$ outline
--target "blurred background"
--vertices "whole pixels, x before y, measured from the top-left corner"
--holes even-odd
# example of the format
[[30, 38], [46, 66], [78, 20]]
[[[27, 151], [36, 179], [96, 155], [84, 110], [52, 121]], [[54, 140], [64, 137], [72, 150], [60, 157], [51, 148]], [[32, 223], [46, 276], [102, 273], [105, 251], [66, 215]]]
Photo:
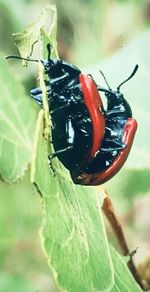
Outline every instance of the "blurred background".
[[[12, 54], [18, 54], [17, 48], [13, 45], [11, 34], [22, 31], [31, 22], [36, 20], [45, 6], [49, 4], [56, 4], [58, 13], [58, 31], [57, 36], [59, 57], [79, 66], [82, 70], [91, 74], [98, 84], [104, 85], [99, 70], [104, 72], [113, 90], [117, 85], [129, 76], [137, 62], [139, 66], [139, 70], [132, 80], [121, 89], [129, 101], [139, 125], [138, 131], [132, 151], [128, 160], [121, 172], [106, 185], [123, 224], [128, 243], [131, 250], [139, 246], [135, 259], [136, 265], [140, 264], [139, 269], [143, 277], [150, 283], [150, 166], [150, 137], [149, 133], [150, 119], [150, 38], [150, 1], [146, 0], [78, 0], [74, 1], [66, 0], [42, 0], [12, 0], [0, 0], [0, 46], [1, 56]], [[17, 292], [30, 291], [57, 291], [49, 275], [49, 269], [46, 263], [46, 258], [42, 249], [39, 237], [39, 231], [41, 224], [41, 201], [34, 188], [29, 186], [28, 190], [24, 190], [24, 184], [28, 178], [26, 176], [17, 189], [13, 189], [1, 182], [0, 188], [0, 292], [13, 291]], [[36, 86], [37, 80], [37, 69], [36, 65], [30, 65], [25, 71], [17, 61], [11, 62], [15, 75], [21, 80], [27, 91]], [[108, 235], [113, 244], [116, 244], [108, 225]], [[20, 194], [20, 185], [22, 190]]]

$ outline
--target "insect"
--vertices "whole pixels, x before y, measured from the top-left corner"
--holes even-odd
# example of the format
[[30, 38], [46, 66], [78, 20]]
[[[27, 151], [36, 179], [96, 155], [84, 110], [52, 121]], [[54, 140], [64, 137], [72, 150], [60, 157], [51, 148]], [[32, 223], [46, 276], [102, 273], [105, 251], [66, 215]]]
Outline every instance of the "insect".
[[[98, 185], [104, 183], [116, 174], [124, 164], [129, 154], [137, 127], [137, 122], [132, 116], [132, 112], [130, 107], [120, 90], [121, 86], [133, 77], [138, 69], [137, 64], [130, 76], [118, 86], [116, 92], [111, 89], [103, 73], [101, 72], [104, 78], [108, 88], [106, 89], [96, 85], [92, 77], [89, 75], [82, 74], [79, 68], [62, 60], [54, 59], [51, 58], [51, 45], [48, 45], [48, 60], [42, 60], [47, 78], [45, 82], [47, 91], [49, 107], [52, 119], [52, 139], [54, 146], [55, 152], [52, 157], [57, 156], [64, 166], [69, 170], [74, 183], [84, 185]], [[31, 95], [42, 108], [42, 92], [41, 88], [36, 88], [31, 91]], [[104, 110], [102, 100], [98, 91], [104, 92], [107, 99], [107, 110]], [[17, 58], [38, 62], [38, 60], [28, 59], [22, 58], [18, 56], [9, 56], [6, 58]]]
[[[86, 75], [81, 73], [80, 69], [62, 60], [51, 58], [51, 46], [50, 43], [47, 47], [48, 51], [48, 60], [40, 60], [43, 64], [47, 78], [45, 82], [47, 91], [49, 107], [52, 121], [52, 140], [55, 152], [52, 156], [53, 157], [57, 156], [64, 166], [71, 171], [89, 164], [93, 159], [95, 154], [100, 148], [105, 132], [105, 119], [103, 105], [101, 98], [96, 85], [90, 75]], [[30, 91], [31, 95], [42, 108], [42, 92], [41, 88], [37, 88]], [[38, 62], [38, 60], [28, 59], [17, 56], [9, 56], [6, 58], [15, 58]]]
[[72, 179], [76, 184], [89, 185], [99, 185], [107, 181], [115, 175], [121, 168], [125, 162], [129, 154], [133, 142], [137, 127], [137, 122], [132, 116], [132, 112], [130, 107], [123, 95], [120, 91], [122, 85], [133, 77], [138, 69], [138, 65], [136, 65], [133, 71], [129, 77], [118, 86], [116, 91], [113, 91], [110, 87], [104, 75], [103, 76], [109, 89], [102, 88], [98, 85], [98, 90], [103, 91], [107, 99], [107, 109], [105, 113], [106, 122], [105, 127], [105, 133], [103, 141], [93, 159], [90, 163], [81, 169], [75, 170], [71, 173]]

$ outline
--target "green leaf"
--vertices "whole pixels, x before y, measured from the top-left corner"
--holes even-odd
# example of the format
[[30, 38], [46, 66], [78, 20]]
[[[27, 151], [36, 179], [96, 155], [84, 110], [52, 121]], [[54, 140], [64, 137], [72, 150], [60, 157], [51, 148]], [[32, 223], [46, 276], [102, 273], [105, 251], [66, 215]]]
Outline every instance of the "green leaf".
[[4, 180], [9, 181], [15, 181], [19, 178], [22, 177], [29, 163], [32, 159], [33, 143], [33, 137], [35, 129], [35, 123], [37, 115], [37, 111], [35, 107], [31, 98], [26, 95], [23, 88], [18, 81], [17, 81], [9, 70], [7, 62], [1, 59], [0, 62], [0, 86], [1, 90], [0, 109], [0, 170], [0, 175]]
[[53, 284], [52, 278], [43, 252], [39, 238], [39, 231], [41, 224], [41, 200], [39, 194], [34, 186], [30, 182], [29, 170], [21, 180], [17, 181], [17, 183], [10, 184], [0, 181], [0, 259], [0, 292], [13, 291], [25, 292], [44, 291], [56, 291], [52, 288]]
[[[31, 181], [35, 184], [43, 199], [43, 204], [44, 222], [41, 235], [45, 250], [48, 257], [48, 262], [58, 286], [66, 291], [73, 292], [88, 291], [92, 292], [101, 291], [129, 291], [127, 287], [131, 287], [131, 291], [142, 291], [133, 279], [121, 257], [111, 249], [108, 243], [101, 211], [101, 207], [104, 196], [101, 188], [86, 187], [74, 185], [67, 173], [56, 158], [53, 164], [54, 170], [48, 166], [48, 145], [43, 136], [45, 128], [44, 110], [40, 110], [36, 125], [36, 129], [34, 139], [32, 134], [32, 149], [29, 161], [32, 159], [31, 172]], [[30, 27], [27, 36], [24, 34], [22, 46], [24, 52], [26, 43], [30, 43], [30, 50], [36, 38], [31, 38], [32, 27], [30, 31]], [[46, 35], [43, 29], [43, 42], [47, 43], [50, 39], [49, 34], [46, 40]], [[28, 120], [30, 115], [24, 109], [24, 114]], [[39, 34], [40, 23], [34, 36]], [[55, 30], [55, 24], [53, 27], [53, 35], [52, 39], [54, 40]], [[19, 145], [25, 146], [24, 139]], [[121, 279], [125, 277], [127, 284]], [[18, 119], [14, 126], [18, 126]], [[18, 130], [23, 132], [24, 128]], [[18, 137], [15, 138], [18, 144]]]
[[[116, 252], [114, 263], [111, 257], [114, 257], [114, 251], [110, 251], [105, 230], [103, 219], [101, 212], [101, 207], [104, 196], [101, 188], [86, 187], [74, 185], [60, 163], [55, 159], [53, 164], [54, 171], [48, 167], [47, 159], [48, 155], [48, 147], [46, 142], [43, 137], [44, 129], [44, 112], [41, 110], [38, 117], [35, 139], [35, 154], [32, 166], [31, 179], [36, 186], [43, 198], [44, 224], [41, 235], [46, 253], [49, 259], [48, 262], [58, 286], [67, 291], [75, 292], [78, 291], [118, 291], [118, 286], [121, 292], [121, 289], [127, 289], [123, 291], [129, 291], [127, 285], [120, 279], [120, 266], [124, 272], [121, 275], [122, 279], [125, 272], [129, 286], [133, 288], [133, 291], [142, 291], [136, 284], [121, 257]], [[44, 32], [42, 37], [45, 38]]]
[[13, 38], [14, 42], [18, 48], [21, 56], [27, 58], [31, 56], [34, 44], [39, 40], [40, 35], [40, 31], [48, 21], [48, 18], [52, 19], [53, 18], [49, 16], [53, 13], [54, 13], [54, 5], [48, 5], [42, 12], [38, 19], [30, 24], [28, 26], [24, 31], [19, 33], [13, 34]]
[[66, 291], [76, 292], [93, 291], [141, 291], [129, 271], [122, 257], [109, 246], [105, 231], [103, 219], [101, 212], [101, 206], [103, 199], [103, 193], [101, 188], [76, 186], [68, 179], [57, 173], [57, 169], [53, 175], [47, 164], [47, 146], [43, 136], [43, 114], [41, 110], [38, 119], [38, 124], [39, 139], [36, 150], [37, 152], [35, 163], [34, 182], [43, 197], [44, 224], [41, 235], [46, 253], [49, 259], [48, 262], [58, 286], [62, 288]]
[[[47, 146], [42, 137], [43, 130], [42, 125], [42, 113], [40, 118], [39, 114], [40, 135], [37, 152], [37, 158], [35, 177], [35, 183], [43, 196], [45, 213], [44, 219], [45, 223], [43, 231], [45, 249], [50, 259], [49, 263], [52, 269], [58, 276], [58, 284], [69, 291], [86, 291], [90, 287], [92, 292], [94, 287], [99, 290], [99, 287], [107, 288], [113, 285], [113, 278], [112, 263], [110, 257], [106, 236], [100, 213], [96, 211], [100, 206], [100, 201], [96, 195], [94, 195], [93, 190], [86, 188], [82, 191], [83, 187], [75, 187], [73, 183], [60, 176], [50, 176], [50, 171], [47, 162]], [[101, 272], [99, 275], [97, 271], [101, 265]], [[78, 273], [78, 279], [76, 279], [76, 273]], [[103, 277], [108, 280], [103, 281]], [[41, 172], [41, 164], [42, 166], [42, 175]], [[103, 263], [104, 257], [105, 259], [105, 263]]]

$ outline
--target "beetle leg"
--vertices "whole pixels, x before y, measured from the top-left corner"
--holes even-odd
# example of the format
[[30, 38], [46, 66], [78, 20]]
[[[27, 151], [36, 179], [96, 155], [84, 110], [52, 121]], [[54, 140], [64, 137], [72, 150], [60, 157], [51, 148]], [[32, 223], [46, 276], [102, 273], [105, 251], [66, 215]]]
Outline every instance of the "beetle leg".
[[126, 145], [122, 145], [124, 146], [119, 146], [121, 147], [117, 146], [119, 147], [109, 148], [110, 147], [106, 148], [101, 148], [101, 151], [106, 152], [110, 152], [117, 151], [125, 149]]
[[42, 91], [40, 87], [36, 88], [35, 88], [31, 90], [30, 89], [30, 93], [34, 98], [34, 96], [42, 93]]
[[126, 144], [122, 144], [124, 143], [118, 141], [114, 139], [115, 140], [107, 139], [106, 137], [106, 142], [108, 143], [112, 143], [118, 146], [122, 146]]
[[30, 93], [31, 97], [35, 100], [38, 105], [42, 107], [43, 103], [42, 98], [42, 91], [40, 87], [36, 88], [35, 88], [30, 91]]
[[62, 110], [70, 106], [70, 102], [68, 102], [68, 103], [55, 109], [50, 111], [50, 115], [51, 113], [52, 115], [56, 113], [55, 112]]
[[50, 160], [57, 156], [58, 155], [68, 151], [72, 149], [73, 147], [73, 145], [69, 145], [69, 146], [63, 149], [61, 149], [48, 156]]
[[106, 111], [105, 115], [107, 116], [105, 117], [108, 117], [114, 114], [118, 114], [126, 112], [125, 111], [125, 109], [120, 110], [122, 109], [114, 109], [112, 110]]
[[[70, 107], [71, 104], [76, 105], [77, 104], [75, 100], [71, 100], [66, 103], [66, 104], [54, 109], [55, 110], [51, 110], [50, 113], [50, 114], [54, 114], [56, 112], [64, 109]], [[81, 102], [83, 102], [82, 100]]]
[[97, 90], [105, 93], [112, 93], [112, 90], [103, 88], [104, 87], [100, 87], [98, 84], [97, 86]]
[[68, 133], [67, 141], [68, 145], [66, 148], [58, 150], [54, 153], [51, 155], [51, 159], [57, 156], [58, 155], [70, 150], [73, 148], [74, 138], [75, 135], [74, 130], [72, 124], [71, 118], [68, 118], [68, 119], [66, 123], [66, 133]]
[[101, 147], [101, 151], [106, 152], [110, 152], [122, 150], [126, 148], [126, 145], [125, 144], [113, 141], [113, 142], [117, 145], [113, 147], [109, 147], [105, 148]]
[[[46, 87], [47, 91], [47, 94], [51, 93], [50, 92], [51, 85], [56, 84], [62, 82], [67, 78], [68, 78], [69, 74], [67, 73], [66, 72], [63, 76], [50, 80], [52, 81], [46, 80], [45, 79], [45, 83], [47, 88]], [[33, 89], [30, 91], [30, 95], [34, 98], [39, 105], [42, 105], [42, 91], [40, 87]]]
[[65, 73], [65, 74], [56, 78], [50, 80], [50, 85], [54, 85], [60, 83], [58, 84], [65, 82], [63, 81], [69, 77], [69, 73]]
[[38, 105], [41, 106], [43, 105], [42, 97], [42, 93], [40, 94], [32, 95], [31, 93], [31, 95]]

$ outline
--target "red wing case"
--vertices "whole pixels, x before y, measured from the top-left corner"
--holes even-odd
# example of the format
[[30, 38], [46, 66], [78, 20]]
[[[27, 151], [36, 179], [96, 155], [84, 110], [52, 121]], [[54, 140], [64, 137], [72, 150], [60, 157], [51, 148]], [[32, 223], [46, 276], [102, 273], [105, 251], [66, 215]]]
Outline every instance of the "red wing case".
[[101, 144], [104, 137], [105, 131], [105, 118], [103, 112], [103, 104], [99, 93], [96, 85], [92, 78], [88, 75], [80, 74], [80, 77], [79, 75], [81, 90], [82, 88], [83, 97], [86, 107], [89, 112], [90, 117], [92, 122], [93, 131], [92, 144], [90, 149], [86, 160], [86, 164], [90, 162], [93, 158], [96, 152], [101, 148]]

